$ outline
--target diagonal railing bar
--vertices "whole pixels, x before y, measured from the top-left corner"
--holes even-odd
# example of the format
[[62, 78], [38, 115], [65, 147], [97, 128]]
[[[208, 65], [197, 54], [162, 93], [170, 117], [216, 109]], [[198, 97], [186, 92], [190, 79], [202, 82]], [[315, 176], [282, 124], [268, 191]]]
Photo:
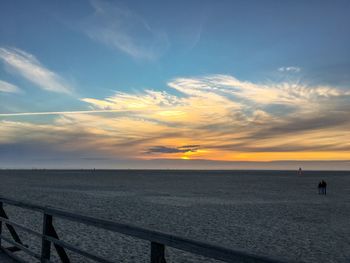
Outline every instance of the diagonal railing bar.
[[[57, 209], [32, 204], [0, 197], [0, 234], [0, 238], [10, 243], [28, 254], [40, 259], [41, 262], [50, 262], [51, 244], [53, 244], [60, 258], [61, 262], [66, 263], [70, 262], [67, 254], [65, 250], [66, 249], [98, 262], [109, 263], [114, 262], [107, 259], [104, 259], [98, 256], [80, 249], [59, 239], [58, 235], [53, 224], [53, 217], [67, 220], [92, 226], [98, 228], [115, 232], [150, 242], [150, 263], [166, 263], [165, 254], [165, 250], [166, 246], [178, 249], [205, 257], [227, 262], [260, 263], [282, 263], [283, 261], [266, 257], [259, 256], [240, 251], [237, 251], [202, 242], [192, 240], [177, 236], [150, 230], [126, 224], [122, 224], [111, 221], [73, 213]], [[14, 206], [43, 213], [43, 230], [42, 234], [36, 232], [26, 227], [20, 225], [9, 220], [3, 208], [3, 203]], [[3, 221], [7, 226], [10, 226], [9, 230], [15, 226], [34, 235], [41, 237], [42, 241], [41, 252], [40, 256], [36, 254], [23, 245], [17, 234], [18, 240], [13, 241], [3, 236], [1, 232]], [[12, 253], [2, 246], [0, 248], [8, 254]], [[14, 231], [14, 238], [15, 239], [17, 233]]]
[[11, 247], [7, 247], [7, 251], [8, 250], [11, 252], [16, 252], [22, 250], [18, 248], [19, 247], [13, 246]]
[[[16, 231], [12, 225], [5, 223], [7, 224], [5, 224], [10, 233], [12, 237], [15, 241], [16, 242], [22, 245], [23, 245], [23, 244], [19, 236]], [[8, 219], [8, 217], [6, 213], [3, 208], [3, 206], [0, 206], [0, 216], [6, 219]]]
[[3, 253], [4, 253], [11, 258], [16, 262], [23, 263], [28, 263], [25, 260], [18, 256], [14, 254], [14, 253], [3, 247], [1, 249]]
[[38, 237], [41, 238], [42, 238], [43, 235], [42, 234], [35, 231], [24, 226], [12, 221], [11, 220], [0, 217], [0, 223], [1, 221], [13, 226], [28, 233]]
[[[34, 257], [38, 259], [42, 258], [40, 256], [40, 255], [32, 251], [28, 248], [14, 241], [9, 238], [6, 237], [2, 235], [0, 235], [0, 238], [13, 245], [17, 247], [21, 250]], [[6, 249], [8, 250], [7, 247]]]
[[107, 263], [113, 263], [113, 261], [97, 256], [85, 251], [78, 249], [63, 241], [50, 236], [46, 236], [33, 230], [14, 222], [8, 219], [2, 218], [0, 216], [0, 223], [2, 221], [14, 226], [17, 228], [40, 238], [44, 238], [55, 244], [56, 244], [61, 247], [65, 247], [65, 248], [83, 256], [89, 258], [98, 262]]
[[113, 261], [109, 260], [85, 251], [77, 248], [73, 246], [68, 243], [61, 240], [57, 240], [57, 239], [51, 237], [45, 236], [45, 238], [53, 243], [59, 244], [60, 245], [71, 251], [97, 262], [104, 263], [113, 263]]
[[[61, 260], [61, 262], [66, 263], [70, 263], [70, 260], [64, 248], [60, 245], [56, 243], [54, 243], [54, 246], [58, 255]], [[49, 226], [49, 232], [50, 236], [58, 240], [59, 240], [58, 234], [57, 233], [52, 223]]]

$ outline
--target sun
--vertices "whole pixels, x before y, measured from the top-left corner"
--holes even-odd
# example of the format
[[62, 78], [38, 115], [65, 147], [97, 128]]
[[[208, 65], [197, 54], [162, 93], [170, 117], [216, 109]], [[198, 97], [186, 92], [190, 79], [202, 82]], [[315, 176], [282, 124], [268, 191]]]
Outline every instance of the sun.
[[181, 159], [185, 160], [189, 160], [191, 159], [187, 156], [182, 156]]

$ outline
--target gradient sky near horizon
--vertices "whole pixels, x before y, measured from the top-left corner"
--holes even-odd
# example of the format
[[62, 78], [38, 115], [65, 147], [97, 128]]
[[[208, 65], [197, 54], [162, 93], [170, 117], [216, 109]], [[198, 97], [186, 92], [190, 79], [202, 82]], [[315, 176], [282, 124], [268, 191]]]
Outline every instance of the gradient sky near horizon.
[[78, 1], [28, 1], [6, 0], [0, 2], [0, 167], [37, 167], [162, 168], [181, 168], [185, 162], [187, 168], [234, 167], [235, 163], [249, 162], [247, 168], [260, 168], [262, 162], [271, 162], [271, 169], [274, 162], [311, 161], [316, 166], [324, 161], [343, 162], [350, 168], [350, 27], [350, 1], [279, 1], [275, 0], [253, 1], [110, 1], [104, 0]]

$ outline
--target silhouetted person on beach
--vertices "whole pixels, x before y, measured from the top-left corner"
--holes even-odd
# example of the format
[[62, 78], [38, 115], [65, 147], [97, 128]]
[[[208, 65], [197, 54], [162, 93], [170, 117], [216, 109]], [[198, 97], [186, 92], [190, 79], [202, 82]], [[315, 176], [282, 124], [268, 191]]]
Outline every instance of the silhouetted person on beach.
[[321, 194], [322, 192], [322, 182], [319, 182], [318, 185], [318, 194]]
[[300, 166], [298, 170], [298, 175], [302, 175], [302, 168]]
[[318, 193], [321, 194], [326, 195], [327, 193], [327, 184], [323, 179], [320, 183], [319, 181], [318, 188]]
[[323, 194], [326, 195], [327, 193], [327, 184], [323, 179], [322, 182]]

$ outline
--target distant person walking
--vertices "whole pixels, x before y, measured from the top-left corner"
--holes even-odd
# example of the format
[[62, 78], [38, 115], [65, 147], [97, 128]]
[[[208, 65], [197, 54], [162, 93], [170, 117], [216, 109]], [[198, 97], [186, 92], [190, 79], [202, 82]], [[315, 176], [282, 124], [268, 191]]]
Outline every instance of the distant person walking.
[[323, 194], [326, 195], [327, 193], [327, 184], [323, 179], [322, 182]]
[[298, 175], [302, 175], [303, 172], [301, 167], [299, 167], [298, 171]]
[[322, 194], [322, 184], [321, 180], [318, 184], [318, 193], [319, 195]]
[[327, 184], [323, 179], [320, 183], [319, 181], [318, 188], [318, 193], [324, 195], [328, 194], [327, 193]]

